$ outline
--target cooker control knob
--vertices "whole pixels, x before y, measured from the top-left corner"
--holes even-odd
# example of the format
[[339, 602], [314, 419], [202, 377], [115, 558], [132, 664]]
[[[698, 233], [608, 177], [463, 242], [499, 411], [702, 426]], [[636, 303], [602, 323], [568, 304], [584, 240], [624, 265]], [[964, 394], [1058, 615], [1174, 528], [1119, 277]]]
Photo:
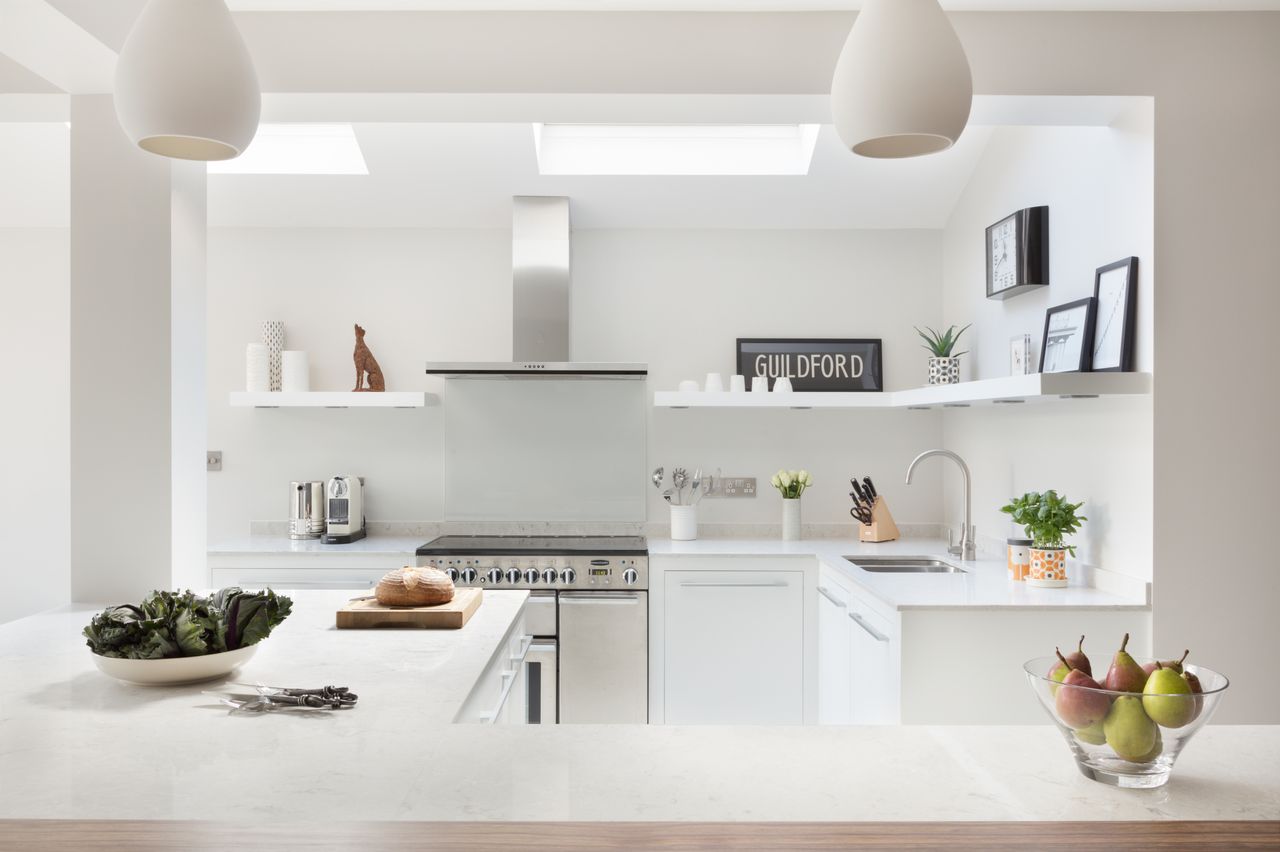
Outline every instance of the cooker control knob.
[[552, 568], [547, 568], [542, 571], [542, 581], [550, 585], [555, 583], [557, 579], [557, 572]]
[[501, 570], [495, 567], [490, 569], [486, 572], [486, 579], [489, 584], [499, 584], [502, 580], [502, 574]]
[[474, 583], [477, 577], [477, 573], [475, 569], [470, 567], [467, 567], [462, 570], [459, 576], [464, 584], [469, 584]]
[[519, 570], [513, 567], [507, 570], [505, 575], [507, 583], [516, 584], [520, 582], [521, 575]]
[[524, 576], [524, 581], [529, 584], [535, 584], [539, 581], [540, 576], [537, 570], [533, 568], [525, 569]]
[[628, 585], [634, 585], [638, 580], [638, 572], [633, 568], [626, 568], [623, 573], [623, 581]]
[[572, 568], [565, 568], [560, 575], [561, 582], [572, 585], [576, 580], [576, 571]]
[[459, 578], [459, 572], [457, 568], [449, 567], [443, 570], [451, 581], [456, 583]]

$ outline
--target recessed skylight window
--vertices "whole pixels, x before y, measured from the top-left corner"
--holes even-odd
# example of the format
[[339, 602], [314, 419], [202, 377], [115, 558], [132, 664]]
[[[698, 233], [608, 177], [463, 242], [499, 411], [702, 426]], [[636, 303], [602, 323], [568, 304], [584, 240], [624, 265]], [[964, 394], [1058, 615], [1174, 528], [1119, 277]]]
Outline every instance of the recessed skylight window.
[[706, 175], [716, 176], [807, 175], [820, 125], [626, 125], [534, 124], [533, 129], [539, 169], [541, 175], [662, 175], [673, 176]]
[[234, 159], [208, 163], [208, 174], [301, 175], [368, 175], [368, 169], [351, 124], [261, 124], [253, 140], [241, 156]]

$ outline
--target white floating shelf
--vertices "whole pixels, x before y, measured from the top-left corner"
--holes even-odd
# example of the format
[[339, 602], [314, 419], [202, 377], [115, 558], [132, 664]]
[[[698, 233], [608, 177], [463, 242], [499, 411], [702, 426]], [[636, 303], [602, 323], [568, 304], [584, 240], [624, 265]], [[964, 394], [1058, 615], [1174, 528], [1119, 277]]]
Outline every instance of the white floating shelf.
[[1110, 396], [1143, 395], [1151, 393], [1151, 375], [1147, 373], [1057, 373], [1013, 376], [879, 393], [802, 393], [778, 394], [679, 392], [655, 392], [654, 406], [669, 408], [756, 408], [831, 409], [963, 407], [975, 404], [1018, 404]]
[[272, 408], [420, 408], [437, 401], [437, 396], [421, 392], [231, 392], [229, 404], [233, 407]]

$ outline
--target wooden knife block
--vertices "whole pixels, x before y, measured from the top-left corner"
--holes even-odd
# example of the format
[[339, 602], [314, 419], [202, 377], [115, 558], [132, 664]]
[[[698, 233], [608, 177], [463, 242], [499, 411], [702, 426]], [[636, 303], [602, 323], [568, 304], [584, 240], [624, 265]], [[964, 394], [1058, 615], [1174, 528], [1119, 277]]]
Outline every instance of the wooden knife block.
[[872, 523], [869, 525], [858, 523], [858, 536], [860, 542], [883, 542], [896, 540], [900, 538], [900, 533], [883, 497], [877, 496], [874, 501], [872, 509]]

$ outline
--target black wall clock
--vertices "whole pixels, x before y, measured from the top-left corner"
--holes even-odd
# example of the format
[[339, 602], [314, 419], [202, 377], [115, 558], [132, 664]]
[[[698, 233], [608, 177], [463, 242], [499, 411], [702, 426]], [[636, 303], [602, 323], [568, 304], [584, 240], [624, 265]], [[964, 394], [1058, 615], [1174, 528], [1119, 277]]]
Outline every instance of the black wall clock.
[[1046, 205], [1019, 210], [986, 229], [986, 289], [988, 298], [1001, 300], [1049, 284], [1049, 209]]

